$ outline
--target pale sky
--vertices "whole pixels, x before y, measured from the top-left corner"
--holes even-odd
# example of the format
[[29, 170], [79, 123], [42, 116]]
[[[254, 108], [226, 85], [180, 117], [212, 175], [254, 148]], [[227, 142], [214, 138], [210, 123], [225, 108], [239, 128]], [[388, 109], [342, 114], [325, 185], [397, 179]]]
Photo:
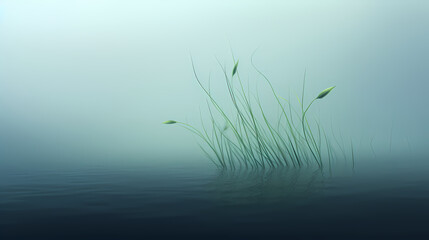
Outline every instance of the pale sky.
[[0, 4], [0, 132], [1, 154], [11, 156], [52, 154], [56, 157], [73, 156], [117, 156], [161, 159], [173, 156], [201, 156], [192, 136], [182, 129], [159, 124], [165, 120], [172, 119], [193, 121], [199, 118], [199, 108], [205, 108], [204, 97], [193, 78], [189, 55], [193, 56], [199, 72], [205, 81], [211, 73], [213, 87], [222, 91], [224, 82], [215, 78], [221, 76], [215, 57], [228, 64], [232, 64], [230, 47], [240, 62], [240, 74], [253, 79], [257, 76], [250, 66], [250, 55], [258, 47], [254, 61], [269, 77], [282, 94], [287, 95], [291, 92], [299, 92], [303, 74], [306, 68], [309, 97], [332, 85], [338, 86], [328, 100], [315, 108], [314, 113], [334, 123], [363, 147], [373, 137], [377, 146], [383, 149], [392, 133], [394, 147], [401, 150], [408, 140], [416, 152], [426, 152], [429, 114], [426, 109], [429, 69], [429, 1], [201, 1], [91, 1], [77, 0], [73, 1], [39, 0], [30, 1], [2, 0]]

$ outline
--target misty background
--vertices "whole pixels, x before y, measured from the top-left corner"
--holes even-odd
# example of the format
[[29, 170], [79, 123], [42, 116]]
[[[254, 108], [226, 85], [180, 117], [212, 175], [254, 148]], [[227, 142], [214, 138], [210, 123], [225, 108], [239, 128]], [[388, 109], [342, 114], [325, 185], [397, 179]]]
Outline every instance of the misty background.
[[171, 119], [198, 123], [200, 110], [205, 108], [205, 97], [194, 78], [190, 58], [192, 54], [199, 75], [205, 83], [212, 73], [211, 84], [221, 98], [226, 90], [216, 57], [231, 70], [233, 65], [231, 50], [240, 61], [239, 70], [244, 79], [257, 82], [262, 95], [270, 96], [250, 64], [250, 58], [255, 49], [254, 62], [270, 79], [280, 95], [300, 94], [305, 68], [307, 72], [306, 89], [307, 102], [325, 88], [335, 85], [336, 89], [325, 99], [314, 106], [313, 113], [340, 130], [365, 155], [371, 139], [378, 155], [385, 153], [426, 155], [429, 116], [427, 95], [429, 70], [429, 1], [372, 1], [174, 1], [170, 0], [156, 1], [110, 1], [0, 0], [0, 164], [7, 164], [103, 161], [189, 161], [199, 161], [203, 158], [193, 136], [180, 127], [161, 125], [163, 121]]

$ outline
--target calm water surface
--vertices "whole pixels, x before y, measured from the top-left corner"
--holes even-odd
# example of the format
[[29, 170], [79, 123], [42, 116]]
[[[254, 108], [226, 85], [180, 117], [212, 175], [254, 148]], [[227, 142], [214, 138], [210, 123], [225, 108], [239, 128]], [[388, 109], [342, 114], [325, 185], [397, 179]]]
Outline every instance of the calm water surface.
[[402, 159], [396, 160], [363, 161], [354, 168], [344, 167], [332, 170], [302, 169], [219, 171], [206, 164], [169, 164], [149, 165], [133, 163], [120, 165], [96, 165], [24, 169], [15, 167], [0, 168], [0, 239], [195, 239], [315, 239], [429, 239], [429, 165], [425, 159], [415, 160]]

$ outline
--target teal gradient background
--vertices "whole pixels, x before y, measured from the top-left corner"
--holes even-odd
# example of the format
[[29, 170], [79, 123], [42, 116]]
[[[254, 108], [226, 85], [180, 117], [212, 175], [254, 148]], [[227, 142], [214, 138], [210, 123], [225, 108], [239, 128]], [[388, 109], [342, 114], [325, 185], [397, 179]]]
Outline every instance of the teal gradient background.
[[[222, 98], [225, 90], [216, 57], [232, 69], [231, 48], [235, 57], [240, 59], [239, 73], [255, 83], [258, 78], [250, 63], [250, 55], [258, 48], [254, 58], [256, 65], [269, 77], [282, 97], [300, 92], [304, 71], [307, 70], [307, 96], [315, 96], [324, 88], [336, 85], [335, 91], [314, 108], [314, 114], [352, 139], [362, 156], [368, 155], [370, 138], [378, 154], [411, 154], [426, 155], [429, 116], [427, 95], [429, 70], [429, 1], [422, 1], [169, 1], [86, 1], [82, 0], [68, 1], [41, 0], [35, 1], [1, 0], [0, 5], [0, 164], [61, 163], [95, 161], [182, 161], [201, 161], [202, 156], [192, 135], [179, 127], [161, 125], [164, 120], [172, 119], [198, 123], [200, 110], [205, 108], [205, 98], [193, 76], [190, 58], [192, 54], [198, 72], [204, 81], [212, 74], [212, 86]], [[262, 83], [257, 83], [263, 97], [269, 96]]]

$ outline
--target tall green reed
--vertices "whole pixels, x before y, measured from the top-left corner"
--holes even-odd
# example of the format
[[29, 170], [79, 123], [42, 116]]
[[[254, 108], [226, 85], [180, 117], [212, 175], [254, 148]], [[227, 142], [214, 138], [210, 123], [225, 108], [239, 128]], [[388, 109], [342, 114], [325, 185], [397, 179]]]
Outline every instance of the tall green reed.
[[254, 64], [252, 55], [251, 64], [256, 71], [268, 85], [280, 112], [274, 122], [263, 107], [258, 94], [251, 94], [249, 88], [246, 89], [238, 70], [239, 61], [234, 61], [232, 71], [227, 71], [226, 67], [219, 63], [221, 68], [228, 92], [229, 100], [233, 109], [232, 113], [226, 111], [212, 93], [210, 87], [205, 87], [197, 74], [194, 63], [191, 57], [193, 73], [197, 82], [207, 97], [208, 114], [209, 121], [202, 121], [200, 129], [187, 123], [171, 120], [162, 123], [167, 124], [179, 124], [199, 137], [203, 141], [199, 145], [201, 149], [218, 168], [273, 168], [282, 166], [291, 167], [299, 167], [317, 164], [318, 168], [323, 168], [327, 161], [330, 166], [332, 159], [337, 158], [336, 149], [331, 143], [326, 133], [317, 121], [312, 125], [307, 117], [307, 113], [314, 102], [327, 96], [335, 87], [331, 87], [324, 90], [305, 107], [304, 104], [305, 82], [304, 78], [302, 95], [299, 104], [301, 111], [297, 111], [292, 105], [290, 99], [287, 100], [279, 95], [270, 81]]

